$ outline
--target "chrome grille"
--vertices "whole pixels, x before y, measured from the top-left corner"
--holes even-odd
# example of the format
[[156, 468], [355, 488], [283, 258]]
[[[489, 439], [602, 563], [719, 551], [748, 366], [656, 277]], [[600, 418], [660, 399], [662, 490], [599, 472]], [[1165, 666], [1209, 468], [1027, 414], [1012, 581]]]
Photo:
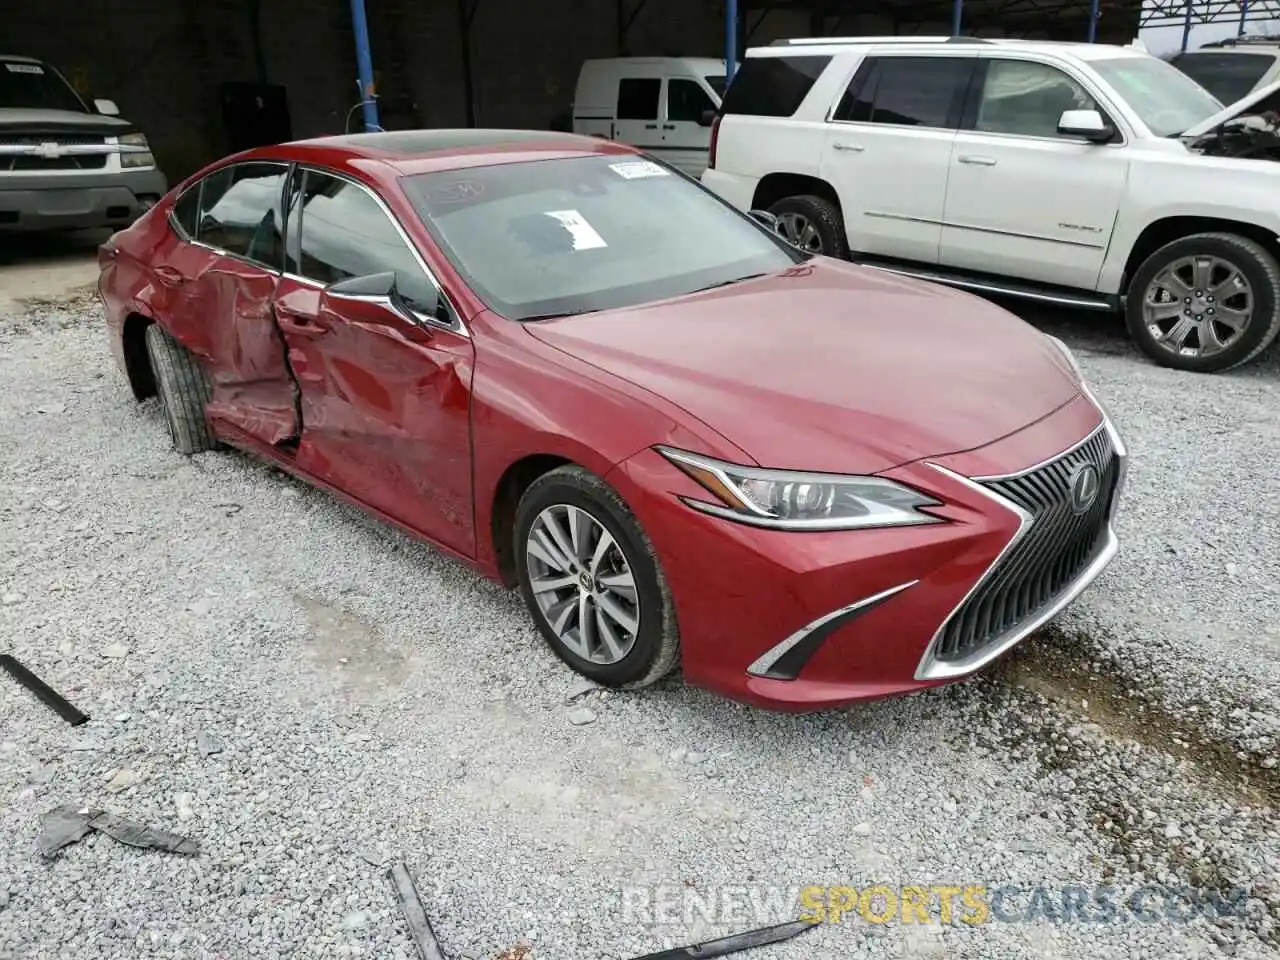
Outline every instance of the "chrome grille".
[[[984, 485], [1021, 508], [1033, 517], [1021, 537], [945, 625], [935, 650], [935, 657], [942, 661], [962, 660], [1009, 633], [1047, 607], [1080, 576], [1105, 545], [1110, 510], [1119, 477], [1120, 459], [1107, 431], [1102, 428], [1082, 444], [1046, 465], [1016, 477], [981, 481]], [[1071, 501], [1071, 479], [1078, 466], [1091, 463], [1101, 475], [1097, 500], [1081, 515], [1074, 514]]]
[[[0, 170], [19, 171], [101, 169], [106, 166], [107, 152], [97, 154], [66, 155], [54, 158], [47, 158], [31, 155], [0, 155]], [[44, 135], [0, 135], [0, 146], [38, 146], [44, 143], [55, 143], [61, 146], [92, 146], [105, 145], [106, 141], [102, 135], [60, 134]]]

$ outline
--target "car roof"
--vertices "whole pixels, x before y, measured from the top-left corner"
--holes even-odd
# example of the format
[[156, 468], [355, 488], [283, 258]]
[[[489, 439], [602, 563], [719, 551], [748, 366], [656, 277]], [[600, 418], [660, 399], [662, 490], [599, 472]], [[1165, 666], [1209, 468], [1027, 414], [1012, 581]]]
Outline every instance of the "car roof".
[[307, 139], [247, 151], [236, 159], [272, 158], [314, 163], [339, 169], [396, 176], [534, 160], [605, 155], [639, 155], [641, 151], [624, 144], [599, 138], [552, 131], [501, 129], [458, 128], [454, 129], [426, 129], [347, 134]]
[[1149, 57], [1149, 52], [1132, 47], [1082, 42], [937, 35], [898, 35], [892, 36], [824, 38], [798, 38], [777, 40], [768, 46], [747, 49], [746, 57], [782, 57], [832, 55], [846, 51], [872, 47], [885, 49], [902, 48], [954, 48], [982, 50], [1020, 49], [1030, 52], [1053, 52], [1085, 60], [1094, 60], [1121, 57]]
[[16, 54], [8, 54], [0, 53], [0, 60], [19, 62], [34, 64], [43, 64], [40, 60], [31, 56]]

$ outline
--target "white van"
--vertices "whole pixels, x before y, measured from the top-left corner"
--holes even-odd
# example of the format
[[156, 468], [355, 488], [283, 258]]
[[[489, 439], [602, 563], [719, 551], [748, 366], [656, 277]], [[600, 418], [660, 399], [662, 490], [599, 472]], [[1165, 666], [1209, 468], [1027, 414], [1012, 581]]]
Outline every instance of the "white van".
[[710, 138], [711, 116], [719, 109], [726, 82], [725, 60], [680, 57], [676, 58], [626, 58], [585, 60], [580, 72], [573, 109], [573, 132], [620, 141], [647, 151], [696, 178], [706, 167]]

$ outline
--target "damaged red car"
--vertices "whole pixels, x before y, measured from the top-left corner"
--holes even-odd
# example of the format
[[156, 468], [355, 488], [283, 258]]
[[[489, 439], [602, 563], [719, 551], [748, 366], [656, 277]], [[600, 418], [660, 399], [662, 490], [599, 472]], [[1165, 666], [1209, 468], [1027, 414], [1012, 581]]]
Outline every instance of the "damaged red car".
[[1097, 577], [1118, 549], [1112, 523], [1127, 456], [1118, 432], [1085, 385], [1069, 349], [1000, 308], [969, 294], [807, 253], [786, 243], [762, 216], [741, 215], [694, 181], [622, 144], [555, 133], [462, 130], [359, 134], [260, 148], [220, 161], [187, 180], [100, 250], [101, 287], [114, 354], [139, 401], [158, 393], [175, 447], [187, 455], [225, 444], [266, 459], [520, 589], [545, 642], [573, 669], [607, 686], [644, 687], [680, 666], [687, 681], [772, 709], [810, 710], [912, 691], [972, 674], [1049, 620]]

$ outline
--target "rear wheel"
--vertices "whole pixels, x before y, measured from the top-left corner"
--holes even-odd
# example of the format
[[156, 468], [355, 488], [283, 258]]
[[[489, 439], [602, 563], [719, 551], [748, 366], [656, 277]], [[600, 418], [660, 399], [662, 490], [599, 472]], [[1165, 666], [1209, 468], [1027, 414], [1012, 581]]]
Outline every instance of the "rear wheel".
[[769, 209], [779, 220], [778, 232], [792, 244], [810, 253], [820, 254], [846, 260], [850, 254], [842, 216], [836, 205], [824, 198], [814, 195], [798, 195], [784, 198], [773, 204]]
[[1206, 233], [1180, 239], [1158, 249], [1135, 272], [1126, 301], [1127, 324], [1133, 339], [1152, 360], [1167, 367], [1198, 372], [1220, 372], [1251, 361], [1270, 345], [1280, 331], [1280, 267], [1271, 253], [1258, 242], [1237, 235]]
[[652, 684], [670, 672], [678, 662], [679, 642], [671, 596], [649, 540], [617, 493], [597, 476], [579, 466], [565, 466], [547, 473], [529, 486], [518, 505], [514, 535], [514, 546], [520, 590], [540, 632], [553, 651], [575, 671], [605, 686], [638, 688]]
[[205, 414], [205, 406], [211, 398], [211, 383], [194, 355], [157, 324], [153, 323], [146, 328], [145, 341], [158, 393], [174, 447], [181, 454], [190, 455], [219, 447], [210, 429]]

